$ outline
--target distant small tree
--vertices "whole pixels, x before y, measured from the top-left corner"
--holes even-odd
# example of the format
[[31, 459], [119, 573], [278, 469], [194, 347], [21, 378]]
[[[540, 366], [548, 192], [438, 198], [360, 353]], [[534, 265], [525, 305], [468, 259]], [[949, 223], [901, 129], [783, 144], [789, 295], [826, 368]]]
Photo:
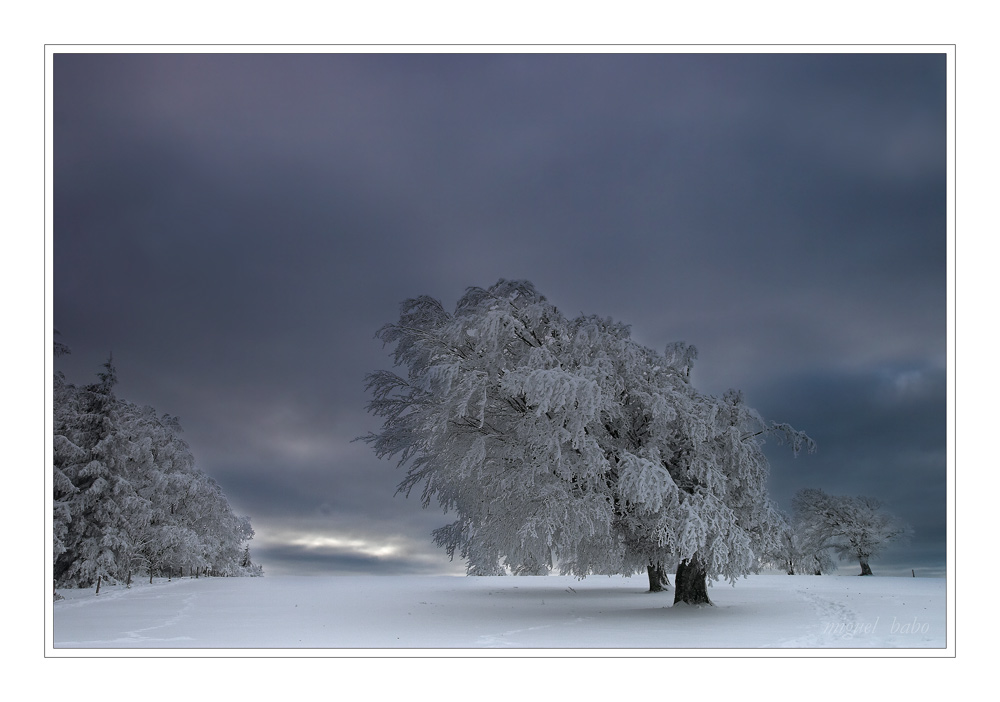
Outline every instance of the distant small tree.
[[819, 575], [833, 570], [835, 564], [830, 554], [830, 547], [801, 521], [782, 513], [783, 522], [780, 526], [773, 550], [768, 553], [765, 558], [767, 566], [784, 570], [788, 575], [803, 574]]
[[861, 575], [872, 575], [870, 560], [879, 556], [890, 543], [899, 541], [909, 536], [911, 529], [893, 515], [883, 510], [879, 501], [871, 497], [861, 496], [855, 497], [830, 495], [819, 489], [805, 489], [795, 495], [794, 504], [797, 519], [802, 525], [803, 533], [812, 543], [821, 544], [833, 548], [842, 560], [858, 560], [861, 568]]
[[253, 577], [263, 576], [263, 567], [259, 564], [254, 564], [251, 559], [249, 545], [247, 545], [241, 558], [240, 563], [240, 567], [244, 574]]

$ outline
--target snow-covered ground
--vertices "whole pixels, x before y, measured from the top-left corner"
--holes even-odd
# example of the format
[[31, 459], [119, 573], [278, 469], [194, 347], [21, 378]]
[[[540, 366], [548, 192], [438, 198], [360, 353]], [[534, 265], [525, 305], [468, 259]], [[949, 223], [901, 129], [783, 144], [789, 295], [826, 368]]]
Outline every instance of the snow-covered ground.
[[721, 581], [708, 590], [715, 606], [672, 606], [673, 592], [647, 593], [645, 577], [450, 577], [407, 576], [215, 578], [161, 580], [102, 588], [96, 597], [93, 589], [58, 591], [65, 598], [52, 604], [52, 648], [48, 655], [79, 655], [87, 649], [209, 649], [206, 654], [242, 650], [259, 655], [263, 649], [385, 650], [395, 653], [427, 653], [426, 649], [556, 649], [594, 653], [594, 649], [814, 649], [944, 649], [947, 645], [946, 579], [923, 578], [760, 575], [739, 581], [735, 587]]

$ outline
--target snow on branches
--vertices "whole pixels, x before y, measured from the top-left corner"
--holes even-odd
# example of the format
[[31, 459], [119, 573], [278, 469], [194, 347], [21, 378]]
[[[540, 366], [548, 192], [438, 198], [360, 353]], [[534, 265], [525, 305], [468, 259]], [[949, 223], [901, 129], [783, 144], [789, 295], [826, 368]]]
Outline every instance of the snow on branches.
[[857, 560], [861, 568], [861, 575], [872, 575], [870, 560], [879, 556], [889, 544], [907, 539], [911, 533], [910, 527], [891, 514], [882, 509], [881, 503], [874, 498], [863, 496], [854, 497], [830, 495], [819, 489], [803, 489], [796, 494], [793, 501], [796, 520], [804, 539], [811, 543], [832, 549], [844, 560]]
[[734, 579], [753, 570], [764, 547], [776, 538], [779, 519], [766, 497], [767, 464], [760, 445], [769, 434], [792, 440], [794, 449], [812, 442], [786, 425], [767, 424], [733, 392], [719, 399], [696, 392], [689, 380], [696, 349], [678, 342], [660, 353], [633, 342], [627, 325], [595, 317], [567, 318], [528, 282], [502, 280], [489, 288], [470, 288], [449, 314], [438, 301], [422, 296], [402, 303], [399, 321], [385, 326], [377, 333], [406, 375], [380, 371], [368, 375], [369, 411], [383, 420], [381, 430], [362, 437], [380, 457], [397, 457], [406, 474], [398, 489], [406, 494], [422, 483], [424, 506], [434, 501], [459, 519], [434, 533], [435, 542], [468, 561], [468, 572], [539, 572], [554, 568], [580, 576], [592, 573], [632, 573], [697, 561], [707, 577]]
[[67, 383], [60, 373], [54, 379], [53, 501], [54, 579], [60, 587], [88, 586], [101, 579], [128, 583], [141, 569], [150, 572], [205, 572], [230, 575], [259, 574], [259, 567], [251, 565], [245, 544], [254, 536], [248, 518], [235, 515], [218, 485], [196, 467], [188, 446], [181, 438], [178, 419], [115, 397], [116, 372], [110, 359], [99, 376], [100, 382], [79, 388]]

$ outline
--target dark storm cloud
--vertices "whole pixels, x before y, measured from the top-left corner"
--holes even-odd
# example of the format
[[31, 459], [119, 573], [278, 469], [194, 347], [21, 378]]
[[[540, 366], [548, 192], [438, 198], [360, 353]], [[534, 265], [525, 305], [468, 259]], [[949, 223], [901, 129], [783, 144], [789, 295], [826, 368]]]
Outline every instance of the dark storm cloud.
[[[944, 55], [489, 55], [57, 54], [54, 58], [54, 319], [74, 355], [59, 361], [72, 382], [88, 383], [110, 351], [119, 366], [122, 396], [180, 416], [198, 461], [253, 520], [262, 546], [270, 533], [329, 530], [342, 536], [357, 525], [384, 542], [395, 533], [427, 533], [450, 518], [391, 494], [402, 475], [352, 439], [378, 426], [364, 411], [363, 375], [391, 363], [373, 335], [408, 297], [430, 293], [450, 307], [468, 285], [489, 285], [501, 277], [529, 279], [564, 312], [607, 315], [631, 324], [635, 338], [654, 348], [681, 339], [699, 346], [696, 383], [710, 393], [741, 386], [767, 416], [811, 431], [822, 448], [787, 472], [776, 454], [775, 493], [781, 500], [800, 484], [873, 493], [892, 504], [929, 504], [922, 534], [941, 522], [945, 448], [942, 376], [946, 350], [945, 65]], [[891, 389], [912, 382], [937, 389], [907, 403], [890, 403]]]
[[[810, 433], [820, 448], [815, 454], [792, 457], [787, 447], [769, 445], [767, 453], [771, 463], [771, 496], [790, 513], [794, 493], [803, 488], [820, 488], [832, 494], [873, 496], [883, 502], [885, 508], [910, 525], [915, 532], [910, 544], [891, 549], [886, 562], [900, 566], [905, 574], [915, 567], [943, 568], [946, 543], [946, 422], [947, 384], [944, 370], [936, 367], [890, 366], [859, 372], [817, 374], [782, 379], [756, 396], [757, 406], [779, 420], [794, 413], [796, 426]], [[933, 551], [937, 559], [926, 558]]]

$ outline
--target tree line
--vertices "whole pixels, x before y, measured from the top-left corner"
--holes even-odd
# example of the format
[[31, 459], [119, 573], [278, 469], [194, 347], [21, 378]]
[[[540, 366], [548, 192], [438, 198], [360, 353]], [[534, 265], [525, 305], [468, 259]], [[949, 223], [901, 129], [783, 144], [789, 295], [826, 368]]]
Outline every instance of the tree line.
[[[698, 352], [693, 346], [675, 342], [659, 353], [633, 341], [628, 325], [592, 316], [566, 317], [528, 282], [501, 280], [489, 288], [469, 288], [451, 313], [436, 299], [424, 295], [402, 302], [399, 320], [381, 327], [376, 336], [390, 349], [398, 372], [382, 370], [367, 375], [368, 411], [383, 420], [381, 428], [362, 437], [380, 457], [394, 457], [407, 473], [397, 489], [406, 495], [419, 486], [424, 507], [436, 502], [456, 520], [432, 533], [434, 542], [465, 561], [468, 574], [634, 574], [646, 570], [651, 591], [661, 591], [675, 572], [675, 602], [709, 603], [706, 580], [723, 578], [732, 581], [777, 560], [791, 523], [768, 497], [765, 440], [787, 444], [795, 453], [816, 448], [811, 437], [787, 424], [764, 420], [735, 389], [717, 397], [697, 391], [689, 377]], [[829, 547], [835, 535], [824, 532]]]
[[843, 560], [857, 561], [861, 569], [860, 576], [873, 575], [870, 561], [879, 556], [891, 544], [908, 539], [912, 532], [909, 526], [884, 509], [877, 499], [866, 496], [831, 495], [819, 489], [801, 489], [793, 498], [793, 515], [785, 519], [778, 543], [765, 559], [767, 565], [785, 570], [790, 575], [806, 573], [817, 575], [832, 571], [835, 566], [833, 554]]
[[[110, 357], [94, 383], [79, 387], [68, 382], [61, 372], [55, 372], [53, 387], [53, 574], [56, 587], [88, 587], [100, 581], [130, 583], [137, 574], [181, 574], [227, 576], [262, 575], [262, 567], [251, 562], [248, 542], [255, 535], [248, 517], [235, 515], [219, 485], [197, 467], [187, 444], [180, 437], [182, 429], [176, 417], [158, 414], [153, 408], [140, 406], [115, 396], [116, 371]], [[54, 351], [57, 357], [70, 351], [59, 341]]]

